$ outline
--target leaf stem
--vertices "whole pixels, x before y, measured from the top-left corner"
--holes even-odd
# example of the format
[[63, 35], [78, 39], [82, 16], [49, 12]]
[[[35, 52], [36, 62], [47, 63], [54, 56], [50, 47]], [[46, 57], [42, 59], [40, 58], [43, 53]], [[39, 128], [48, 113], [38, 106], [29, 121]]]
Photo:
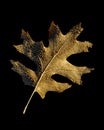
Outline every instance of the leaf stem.
[[36, 91], [33, 91], [25, 107], [23, 111], [23, 114], [25, 114], [29, 104], [35, 92]]

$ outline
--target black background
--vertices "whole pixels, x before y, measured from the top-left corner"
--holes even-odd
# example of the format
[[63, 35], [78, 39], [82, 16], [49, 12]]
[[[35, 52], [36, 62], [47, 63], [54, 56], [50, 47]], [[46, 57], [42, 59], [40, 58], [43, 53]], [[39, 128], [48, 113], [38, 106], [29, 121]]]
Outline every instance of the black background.
[[[20, 2], [15, 1], [8, 4], [1, 4], [2, 9], [0, 13], [1, 14], [0, 25], [0, 57], [1, 61], [0, 65], [1, 77], [1, 84], [2, 82], [1, 88], [3, 88], [1, 92], [2, 98], [1, 96], [1, 101], [3, 105], [1, 107], [3, 111], [0, 112], [4, 115], [3, 116], [2, 120], [4, 120], [5, 124], [10, 120], [9, 127], [13, 127], [14, 129], [19, 128], [24, 129], [22, 128], [35, 129], [40, 129], [41, 126], [48, 129], [53, 128], [55, 129], [56, 127], [61, 128], [60, 126], [67, 126], [68, 128], [77, 126], [79, 128], [93, 127], [97, 125], [99, 119], [97, 116], [99, 115], [98, 102], [98, 92], [96, 76], [96, 61], [97, 46], [99, 39], [98, 40], [99, 13], [97, 9], [100, 5], [97, 3], [91, 3], [87, 1], [81, 2], [59, 1], [40, 2], [42, 1], [34, 2], [30, 1]], [[42, 100], [36, 92], [33, 98], [25, 115], [21, 114], [27, 101], [33, 90], [32, 86], [25, 86], [22, 81], [21, 77], [16, 73], [11, 70], [12, 65], [11, 65], [9, 60], [13, 59], [18, 60], [27, 65], [28, 67], [33, 68], [34, 66], [30, 60], [17, 52], [13, 46], [14, 44], [18, 44], [22, 42], [20, 38], [21, 30], [22, 29], [29, 32], [34, 41], [38, 41], [43, 40], [44, 44], [48, 46], [48, 31], [50, 24], [53, 20], [57, 24], [58, 24], [63, 34], [66, 34], [72, 27], [81, 22], [84, 30], [78, 38], [78, 40], [85, 41], [83, 40], [89, 41], [93, 43], [93, 47], [88, 54], [80, 54], [76, 55], [69, 58], [69, 61], [73, 64], [80, 66], [85, 65], [92, 68], [94, 66], [95, 70], [88, 74], [82, 76], [83, 84], [82, 86], [78, 86], [77, 84], [73, 84], [72, 88], [67, 90], [60, 94], [52, 92], [48, 92], [44, 100]], [[67, 80], [61, 77], [56, 77], [56, 80], [61, 81]]]

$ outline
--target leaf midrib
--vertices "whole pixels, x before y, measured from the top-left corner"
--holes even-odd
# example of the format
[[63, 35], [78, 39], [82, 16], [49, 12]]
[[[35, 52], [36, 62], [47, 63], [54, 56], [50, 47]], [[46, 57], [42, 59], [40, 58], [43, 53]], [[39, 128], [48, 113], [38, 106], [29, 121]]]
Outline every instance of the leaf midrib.
[[64, 42], [66, 41], [64, 40], [62, 45], [54, 56], [52, 57], [47, 65], [42, 73], [40, 77], [37, 81], [36, 85], [28, 101], [24, 109], [23, 114], [25, 114], [27, 108], [34, 94], [35, 93], [39, 83], [40, 83], [41, 80], [45, 72], [50, 65], [58, 54], [61, 50], [63, 47], [64, 46], [66, 45], [64, 44], [68, 44]]

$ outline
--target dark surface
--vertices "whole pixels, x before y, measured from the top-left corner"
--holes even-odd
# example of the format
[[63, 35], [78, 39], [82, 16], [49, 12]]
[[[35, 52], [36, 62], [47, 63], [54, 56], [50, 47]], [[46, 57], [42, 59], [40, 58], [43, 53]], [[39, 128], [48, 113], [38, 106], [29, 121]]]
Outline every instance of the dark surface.
[[[3, 106], [2, 104], [3, 113], [2, 111], [3, 116], [2, 120], [6, 121], [10, 121], [9, 126], [15, 128], [13, 129], [19, 128], [23, 129], [29, 127], [29, 130], [34, 129], [39, 129], [43, 124], [43, 129], [46, 128], [50, 129], [52, 127], [55, 129], [56, 126], [62, 128], [59, 126], [64, 126], [70, 127], [75, 127], [77, 124], [79, 129], [80, 127], [84, 128], [93, 126], [92, 127], [97, 125], [98, 120], [97, 116], [99, 115], [98, 94], [96, 71], [97, 70], [96, 65], [96, 53], [97, 45], [99, 40], [97, 36], [98, 34], [99, 19], [98, 17], [99, 15], [96, 9], [96, 5], [91, 5], [93, 4], [87, 2], [79, 3], [67, 3], [63, 1], [62, 6], [59, 2], [59, 6], [55, 1], [49, 1], [51, 2], [46, 4], [41, 2], [37, 3], [26, 2], [25, 4], [19, 3], [13, 3], [4, 10], [1, 11], [0, 32], [0, 57], [1, 61], [0, 65], [1, 77], [1, 81], [2, 85], [0, 85], [2, 89], [1, 93], [3, 101], [2, 100]], [[48, 43], [48, 31], [50, 24], [53, 20], [59, 26], [64, 35], [74, 26], [80, 22], [82, 22], [82, 26], [84, 30], [78, 38], [78, 40], [85, 41], [83, 40], [89, 41], [93, 43], [93, 47], [88, 54], [81, 54], [75, 55], [67, 59], [70, 61], [70, 62], [78, 66], [83, 65], [90, 67], [94, 67], [95, 69], [92, 73], [84, 75], [82, 78], [83, 82], [83, 86], [80, 86], [73, 84], [72, 88], [62, 93], [58, 94], [59, 93], [48, 92], [45, 99], [43, 101], [37, 93], [34, 96], [25, 115], [22, 114], [25, 104], [26, 106], [27, 101], [33, 90], [32, 86], [25, 86], [20, 76], [16, 73], [11, 70], [12, 65], [9, 60], [13, 59], [14, 60], [18, 60], [25, 64], [29, 67], [34, 69], [34, 66], [30, 60], [17, 52], [13, 46], [14, 44], [18, 44], [22, 42], [20, 38], [21, 31], [22, 27], [24, 30], [29, 32], [34, 41], [38, 41], [42, 40], [47, 47]], [[67, 80], [57, 75], [56, 80], [63, 82]]]

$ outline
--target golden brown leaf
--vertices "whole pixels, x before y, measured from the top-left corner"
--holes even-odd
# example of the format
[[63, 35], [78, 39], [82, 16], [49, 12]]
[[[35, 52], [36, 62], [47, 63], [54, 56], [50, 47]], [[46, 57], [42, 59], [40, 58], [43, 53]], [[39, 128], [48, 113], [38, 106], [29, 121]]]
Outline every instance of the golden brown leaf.
[[33, 41], [28, 32], [25, 32], [23, 29], [22, 32], [21, 36], [23, 39], [23, 44], [18, 45], [14, 45], [14, 46], [17, 50], [19, 52], [25, 55], [31, 59], [33, 61], [34, 61], [37, 66], [36, 72], [28, 68], [18, 61], [15, 61], [11, 60], [12, 65], [13, 63], [13, 67], [12, 69], [22, 76], [23, 82], [24, 80], [25, 85], [30, 85], [34, 87], [34, 90], [28, 101], [23, 113], [25, 113], [28, 106], [35, 92], [36, 92], [40, 95], [42, 99], [45, 98], [46, 93], [49, 91], [63, 92], [65, 90], [71, 87], [71, 83], [70, 85], [67, 83], [60, 83], [52, 79], [52, 75], [58, 74], [68, 78], [69, 79], [73, 82], [74, 82], [80, 85], [82, 82], [81, 77], [83, 74], [91, 72], [92, 69], [85, 66], [81, 67], [80, 67], [73, 65], [66, 60], [71, 55], [83, 52], [88, 52], [88, 48], [91, 47], [92, 47], [92, 43], [91, 43], [87, 41], [82, 42], [77, 40], [77, 38], [82, 31], [84, 29], [81, 27], [81, 23], [75, 26], [65, 35], [63, 35], [58, 26], [53, 23], [55, 22], [52, 22], [49, 29], [49, 46], [47, 47], [45, 47], [42, 41], [38, 42]]

